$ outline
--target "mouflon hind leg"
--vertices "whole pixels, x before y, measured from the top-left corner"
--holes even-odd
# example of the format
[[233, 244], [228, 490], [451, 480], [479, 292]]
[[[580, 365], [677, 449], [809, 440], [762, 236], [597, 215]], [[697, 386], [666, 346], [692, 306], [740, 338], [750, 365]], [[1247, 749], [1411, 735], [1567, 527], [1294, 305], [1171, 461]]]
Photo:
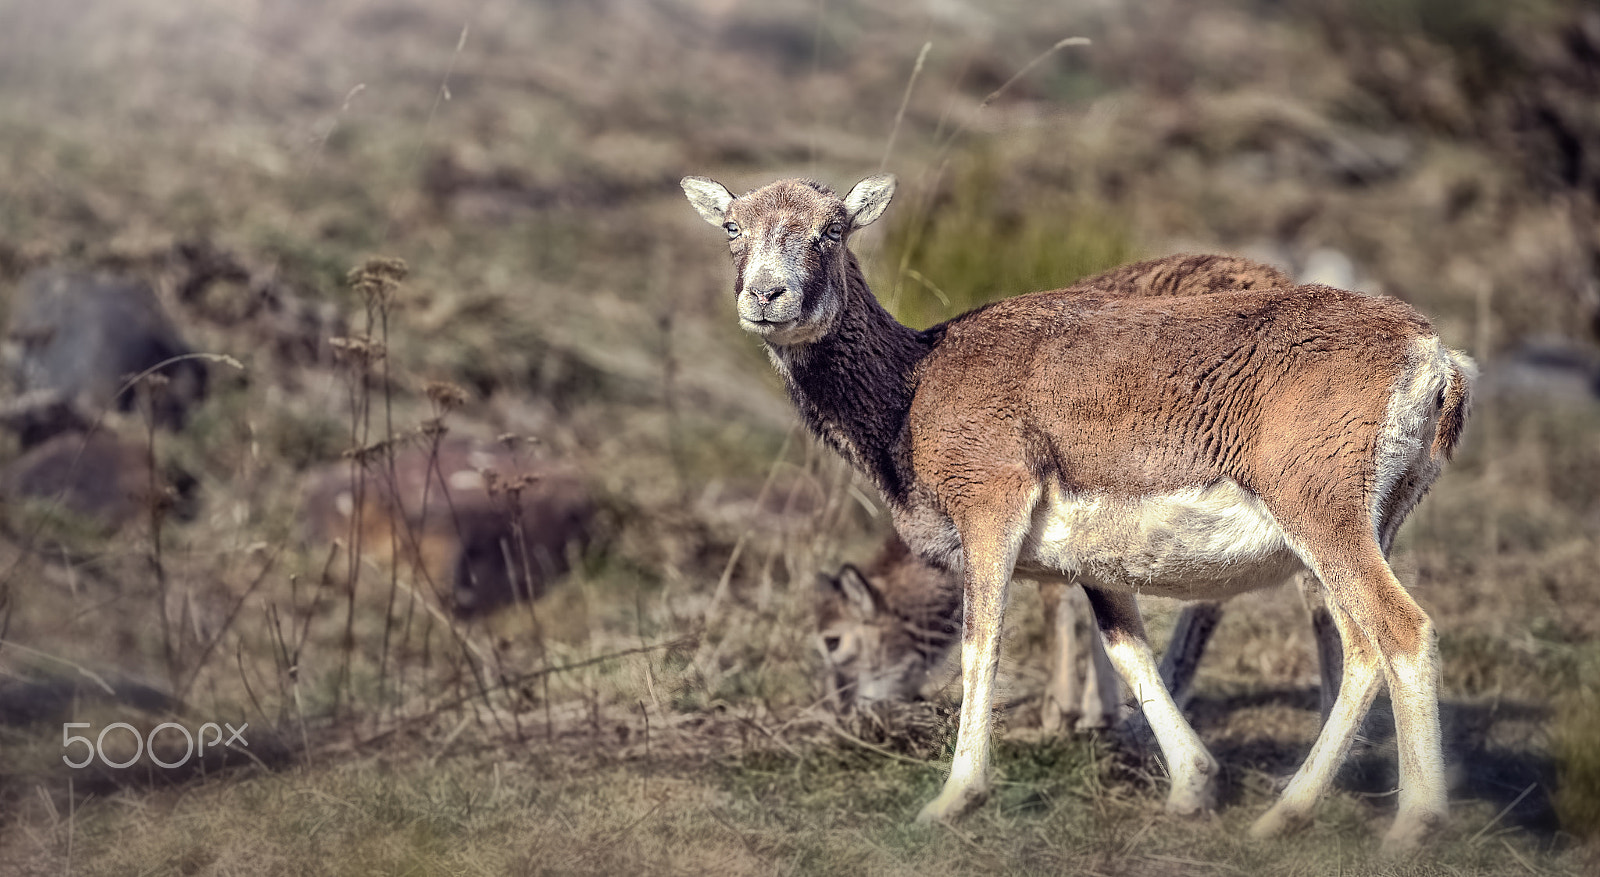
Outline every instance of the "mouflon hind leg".
[[1376, 652], [1348, 614], [1330, 603], [1326, 607], [1330, 624], [1337, 624], [1343, 645], [1342, 678], [1336, 689], [1337, 695], [1310, 754], [1282, 792], [1277, 802], [1254, 823], [1250, 831], [1252, 836], [1262, 838], [1283, 834], [1304, 825], [1327, 790], [1377, 692], [1382, 678]]
[[1329, 785], [1376, 691], [1379, 673], [1389, 688], [1395, 716], [1400, 778], [1398, 815], [1383, 843], [1391, 852], [1413, 848], [1446, 820], [1447, 806], [1438, 705], [1438, 659], [1433, 624], [1392, 574], [1376, 541], [1349, 547], [1329, 538], [1318, 542], [1327, 549], [1309, 549], [1310, 559], [1324, 585], [1324, 595], [1343, 642], [1344, 672], [1335, 704], [1311, 754], [1274, 807], [1251, 829], [1256, 836], [1272, 834], [1304, 821]]

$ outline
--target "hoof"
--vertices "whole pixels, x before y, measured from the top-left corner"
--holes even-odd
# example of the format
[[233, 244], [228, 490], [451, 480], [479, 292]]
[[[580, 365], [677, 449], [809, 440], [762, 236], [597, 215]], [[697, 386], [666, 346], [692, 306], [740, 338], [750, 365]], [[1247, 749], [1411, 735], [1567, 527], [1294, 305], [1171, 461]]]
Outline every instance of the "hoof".
[[1113, 726], [1115, 716], [1104, 713], [1094, 712], [1088, 712], [1079, 717], [1074, 727], [1077, 732], [1096, 732], [1108, 730]]
[[1445, 813], [1426, 812], [1411, 814], [1402, 814], [1384, 837], [1381, 848], [1382, 853], [1389, 856], [1403, 856], [1416, 851], [1443, 826], [1446, 820]]
[[1169, 814], [1187, 817], [1214, 811], [1218, 799], [1217, 784], [1218, 766], [1213, 762], [1198, 765], [1194, 771], [1184, 776], [1174, 776], [1165, 809]]
[[957, 790], [953, 792], [947, 789], [922, 809], [916, 818], [916, 824], [927, 825], [938, 823], [950, 823], [964, 816], [982, 804], [988, 797], [988, 791]]
[[1249, 836], [1256, 840], [1263, 840], [1282, 836], [1293, 832], [1305, 826], [1309, 821], [1309, 814], [1283, 805], [1279, 803], [1271, 808], [1254, 822], [1249, 831]]
[[1040, 716], [1040, 725], [1041, 731], [1048, 735], [1056, 735], [1064, 733], [1066, 728], [1070, 727], [1074, 721], [1081, 723], [1081, 719], [1076, 715], [1075, 711], [1070, 711], [1062, 707], [1054, 697], [1046, 696], [1041, 707]]
[[1181, 792], [1175, 788], [1169, 795], [1165, 807], [1166, 813], [1181, 817], [1194, 817], [1213, 812], [1216, 807], [1216, 796], [1213, 790], [1209, 788], [1198, 791], [1193, 790]]

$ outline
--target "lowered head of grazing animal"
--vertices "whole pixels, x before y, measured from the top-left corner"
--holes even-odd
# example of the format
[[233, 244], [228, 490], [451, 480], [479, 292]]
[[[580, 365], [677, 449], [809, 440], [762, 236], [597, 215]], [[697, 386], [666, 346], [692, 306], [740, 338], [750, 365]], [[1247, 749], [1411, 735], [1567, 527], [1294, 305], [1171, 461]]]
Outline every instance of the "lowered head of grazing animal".
[[865, 571], [846, 563], [835, 576], [819, 575], [816, 599], [816, 643], [825, 667], [828, 692], [838, 711], [917, 699], [928, 682], [942, 669], [960, 632], [960, 583], [956, 576], [921, 560], [893, 535]]

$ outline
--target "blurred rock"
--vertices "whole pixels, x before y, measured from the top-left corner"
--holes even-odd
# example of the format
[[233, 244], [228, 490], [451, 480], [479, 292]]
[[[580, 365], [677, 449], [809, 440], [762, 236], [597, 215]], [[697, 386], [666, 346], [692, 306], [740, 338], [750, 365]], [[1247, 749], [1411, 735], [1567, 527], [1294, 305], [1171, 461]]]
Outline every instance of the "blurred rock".
[[18, 434], [24, 447], [34, 446], [49, 437], [72, 431], [87, 432], [92, 425], [83, 412], [55, 390], [34, 390], [0, 402], [0, 426]]
[[34, 445], [79, 422], [92, 422], [104, 409], [132, 410], [142, 397], [149, 399], [151, 417], [159, 427], [181, 430], [192, 408], [206, 396], [207, 371], [203, 362], [192, 359], [169, 363], [156, 373], [164, 379], [120, 392], [130, 378], [171, 359], [192, 353], [147, 283], [132, 278], [62, 269], [47, 269], [24, 276], [14, 299], [4, 339], [4, 361], [15, 391], [38, 408], [35, 412], [9, 405], [5, 423], [18, 432], [25, 447]]
[[151, 513], [154, 503], [164, 507], [160, 510], [187, 521], [196, 511], [196, 480], [178, 468], [152, 470], [147, 447], [126, 441], [100, 430], [90, 434], [69, 432], [54, 436], [0, 469], [0, 496], [10, 503], [35, 499], [45, 512], [65, 511], [105, 536], [114, 533], [130, 522]]
[[586, 486], [575, 471], [555, 464], [529, 460], [502, 445], [454, 438], [443, 441], [435, 453], [427, 448], [406, 448], [395, 453], [392, 479], [387, 462], [376, 456], [360, 478], [353, 475], [350, 462], [331, 464], [313, 472], [307, 482], [303, 507], [308, 539], [320, 543], [357, 540], [362, 556], [384, 563], [395, 562], [395, 542], [401, 559], [461, 616], [481, 614], [520, 600], [539, 598], [551, 582], [569, 569], [569, 550], [581, 550], [592, 538], [595, 506]]
[[1569, 404], [1590, 403], [1600, 397], [1600, 354], [1561, 339], [1547, 338], [1527, 341], [1486, 364], [1479, 382], [1482, 391], [1487, 395], [1510, 400], [1542, 399]]

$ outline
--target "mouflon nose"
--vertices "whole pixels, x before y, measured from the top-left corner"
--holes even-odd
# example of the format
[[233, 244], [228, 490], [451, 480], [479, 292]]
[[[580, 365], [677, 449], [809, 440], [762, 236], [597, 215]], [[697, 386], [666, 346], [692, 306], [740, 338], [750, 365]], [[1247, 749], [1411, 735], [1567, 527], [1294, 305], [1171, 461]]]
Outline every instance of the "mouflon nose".
[[785, 286], [780, 284], [762, 287], [748, 288], [747, 292], [753, 296], [756, 300], [762, 304], [769, 304], [784, 294], [786, 290]]

